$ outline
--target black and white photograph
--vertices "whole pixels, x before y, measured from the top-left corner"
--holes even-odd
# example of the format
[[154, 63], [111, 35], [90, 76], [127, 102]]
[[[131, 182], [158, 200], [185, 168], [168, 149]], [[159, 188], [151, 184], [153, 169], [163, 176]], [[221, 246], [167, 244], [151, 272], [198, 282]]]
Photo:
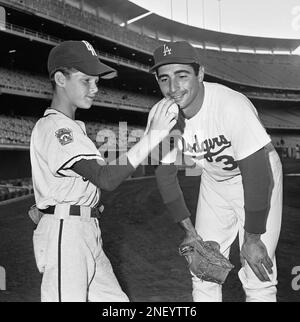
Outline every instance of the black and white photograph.
[[[131, 319], [153, 317], [200, 318], [200, 302], [300, 302], [300, 0], [0, 0], [0, 303], [17, 302], [100, 302], [98, 317]], [[134, 303], [143, 303], [139, 310]]]

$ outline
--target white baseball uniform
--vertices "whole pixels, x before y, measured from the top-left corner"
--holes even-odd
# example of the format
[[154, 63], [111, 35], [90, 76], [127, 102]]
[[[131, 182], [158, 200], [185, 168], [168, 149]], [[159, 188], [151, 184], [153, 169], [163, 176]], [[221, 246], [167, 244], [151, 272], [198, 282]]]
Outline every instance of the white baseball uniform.
[[[276, 268], [275, 253], [281, 226], [282, 204], [282, 168], [280, 160], [276, 152], [270, 143], [271, 140], [258, 118], [256, 109], [244, 95], [219, 84], [204, 82], [204, 99], [202, 107], [197, 114], [190, 119], [186, 119], [184, 132], [175, 149], [163, 157], [162, 163], [173, 163], [178, 164], [178, 156], [182, 151], [187, 164], [195, 163], [198, 169], [188, 170], [187, 175], [198, 175], [201, 168], [202, 175], [196, 217], [195, 227], [199, 235], [205, 240], [213, 240], [219, 242], [221, 252], [228, 258], [230, 247], [239, 232], [240, 247], [243, 241], [245, 216], [244, 205], [244, 193], [241, 175], [237, 162], [247, 157], [266, 146], [273, 175], [273, 185], [270, 208], [265, 233], [261, 235], [261, 239], [266, 246], [269, 255], [273, 262], [273, 273], [270, 277], [271, 282], [261, 282], [246, 263], [239, 272], [239, 276], [246, 294], [246, 301], [276, 301], [277, 272]], [[193, 297], [195, 301], [222, 301], [220, 285], [193, 277]], [[151, 110], [149, 117], [149, 124], [153, 114]]]
[[[100, 197], [100, 190], [94, 185], [70, 169], [73, 164], [82, 159], [95, 159], [105, 163], [99, 152], [92, 141], [87, 136], [84, 123], [80, 121], [74, 121], [55, 109], [47, 109], [43, 117], [38, 121], [33, 130], [31, 138], [30, 151], [34, 191], [37, 208], [46, 209], [50, 206], [55, 206], [54, 214], [44, 214], [34, 233], [33, 239], [36, 262], [39, 270], [43, 275], [41, 290], [41, 301], [54, 301], [75, 302], [88, 301], [111, 302], [128, 301], [126, 294], [122, 291], [112, 269], [111, 265], [102, 248], [101, 232], [96, 218], [91, 218], [91, 208], [98, 204]], [[70, 205], [80, 207], [80, 216], [70, 215]]]

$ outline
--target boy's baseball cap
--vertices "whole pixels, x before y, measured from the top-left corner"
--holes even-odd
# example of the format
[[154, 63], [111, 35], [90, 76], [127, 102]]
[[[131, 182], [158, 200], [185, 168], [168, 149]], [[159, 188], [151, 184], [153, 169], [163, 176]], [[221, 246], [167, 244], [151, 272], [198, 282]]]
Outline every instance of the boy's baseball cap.
[[162, 65], [169, 64], [184, 64], [195, 63], [200, 65], [200, 58], [198, 53], [196, 49], [189, 43], [185, 41], [179, 41], [175, 42], [168, 42], [157, 48], [154, 52], [154, 65], [150, 68], [150, 72], [152, 72]]
[[85, 74], [92, 76], [100, 76], [98, 77], [109, 79], [117, 76], [117, 71], [114, 69], [106, 65], [100, 61], [96, 52], [92, 45], [86, 41], [77, 41], [69, 40], [61, 43], [52, 49], [49, 54], [47, 64], [49, 75], [51, 75], [54, 71], [59, 69], [60, 67], [73, 68]]

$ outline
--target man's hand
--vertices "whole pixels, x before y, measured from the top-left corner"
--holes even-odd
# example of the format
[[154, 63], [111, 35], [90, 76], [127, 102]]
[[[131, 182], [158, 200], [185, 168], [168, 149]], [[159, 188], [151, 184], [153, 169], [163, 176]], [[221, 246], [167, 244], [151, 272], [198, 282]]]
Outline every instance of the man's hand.
[[188, 267], [192, 274], [197, 277], [204, 281], [213, 282], [219, 284], [223, 284], [225, 281], [230, 271], [234, 266], [230, 262], [220, 251], [220, 247], [218, 243], [214, 241], [203, 241], [201, 237], [197, 234], [191, 233], [187, 233], [183, 241], [179, 247], [179, 255], [184, 256], [188, 263]]
[[196, 239], [200, 241], [202, 241], [202, 238], [195, 232], [191, 233], [187, 232], [185, 234], [184, 240], [183, 238], [182, 244], [188, 244], [192, 241]]
[[241, 249], [240, 256], [242, 266], [244, 266], [246, 260], [249, 265], [255, 274], [260, 280], [264, 282], [267, 281], [271, 281], [267, 273], [272, 274], [273, 263], [269, 256], [265, 245], [260, 238], [260, 234], [252, 234], [245, 232], [244, 242]]

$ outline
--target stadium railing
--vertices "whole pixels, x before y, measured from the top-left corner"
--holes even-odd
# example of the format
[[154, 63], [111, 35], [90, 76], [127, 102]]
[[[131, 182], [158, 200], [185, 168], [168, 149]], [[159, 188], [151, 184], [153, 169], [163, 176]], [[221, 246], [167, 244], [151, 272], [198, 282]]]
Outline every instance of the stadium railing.
[[[5, 26], [6, 26], [5, 32], [17, 34], [24, 37], [31, 39], [35, 38], [41, 41], [45, 41], [50, 44], [54, 46], [63, 41], [63, 39], [52, 36], [24, 27], [13, 24], [7, 22]], [[135, 61], [128, 59], [115, 55], [103, 52], [96, 49], [97, 54], [98, 54], [100, 59], [106, 59], [118, 64], [134, 68], [148, 72], [150, 66], [145, 65]]]
[[99, 16], [99, 15], [84, 11], [65, 2], [57, 0], [25, 0], [21, 1], [15, 0], [4, 0], [2, 1], [19, 8], [24, 8], [32, 12], [43, 14], [60, 23], [71, 25], [76, 28], [98, 34], [110, 40], [113, 40], [121, 44], [126, 44], [134, 48], [151, 53], [157, 45], [158, 41], [144, 35], [141, 35], [135, 32], [122, 27]]

